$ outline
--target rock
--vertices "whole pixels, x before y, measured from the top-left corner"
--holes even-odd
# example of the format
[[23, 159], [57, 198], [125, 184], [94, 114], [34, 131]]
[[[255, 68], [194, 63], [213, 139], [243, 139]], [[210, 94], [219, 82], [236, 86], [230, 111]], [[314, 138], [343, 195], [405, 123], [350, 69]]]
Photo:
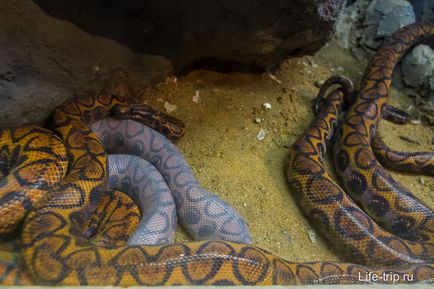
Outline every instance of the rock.
[[415, 22], [415, 15], [412, 6], [408, 1], [402, 0], [375, 0], [368, 6], [364, 22], [365, 29], [362, 36], [361, 43], [368, 47], [375, 49], [379, 47], [383, 40], [392, 34], [398, 29], [408, 24]]
[[402, 61], [402, 69], [404, 82], [409, 86], [418, 88], [422, 89], [426, 88], [427, 89], [434, 90], [434, 51], [427, 45], [417, 45], [414, 49], [410, 51], [407, 55]]
[[422, 21], [430, 22], [434, 22], [434, 2], [432, 1], [426, 1], [425, 4], [422, 16]]
[[434, 1], [430, 0], [426, 0], [425, 3], [422, 15], [422, 21], [430, 22], [434, 22]]
[[258, 133], [256, 137], [257, 137], [258, 140], [263, 140], [265, 138], [266, 132], [265, 130], [261, 128]]
[[[408, 2], [403, 0], [357, 0], [351, 5], [345, 8], [336, 22], [336, 38], [339, 45], [348, 50], [359, 60], [367, 60], [371, 59], [375, 52], [386, 38], [402, 26], [415, 22], [415, 13], [412, 6], [416, 7], [416, 12], [423, 18], [433, 12], [434, 0], [416, 0]], [[392, 85], [402, 91], [409, 95], [419, 95], [429, 99], [434, 100], [434, 95], [432, 92], [434, 88], [433, 71], [433, 51], [427, 46], [416, 46], [412, 51], [403, 57], [402, 64], [397, 65], [392, 76]]]
[[412, 0], [411, 3], [415, 12], [416, 17], [417, 21], [421, 21], [432, 22], [434, 21], [434, 1], [430, 0]]
[[335, 36], [338, 44], [345, 49], [350, 50], [358, 46], [359, 40], [362, 36], [364, 28], [360, 23], [363, 23], [367, 8], [371, 1], [369, 0], [360, 0], [356, 1], [352, 1], [355, 2], [345, 8], [338, 18], [336, 22], [335, 29]]
[[424, 100], [419, 106], [419, 113], [421, 121], [426, 124], [431, 125], [431, 126], [434, 125], [434, 103], [431, 98], [431, 102], [430, 100]]
[[290, 55], [297, 55], [311, 54], [319, 50], [328, 40], [333, 30], [334, 23], [345, 2], [344, 0], [306, 0], [288, 1], [284, 0], [254, 1], [240, 1], [226, 0], [214, 1], [192, 0], [184, 1], [146, 0], [77, 0], [73, 1], [65, 0], [33, 0], [51, 15], [74, 23], [87, 32], [115, 40], [133, 50], [149, 55], [159, 55], [172, 61], [176, 73], [183, 72], [194, 67], [226, 71], [231, 70], [261, 72], [268, 68], [274, 67]]
[[[174, 71], [169, 62], [162, 57], [146, 55], [134, 52], [112, 40], [93, 36], [79, 29], [73, 24], [50, 17], [30, 0], [22, 0], [18, 2], [13, 0], [1, 0], [0, 11], [0, 72], [0, 127], [16, 126], [27, 123], [32, 123], [41, 125], [53, 110], [57, 106], [73, 95], [85, 93], [90, 90], [99, 90], [112, 79], [112, 72], [120, 69], [128, 72], [129, 82], [127, 86], [131, 93], [140, 92], [151, 84], [162, 80]], [[124, 89], [112, 88], [117, 92], [127, 93]]]
[[[399, 28], [404, 25], [414, 22], [415, 16], [411, 4], [403, 0], [377, 0], [373, 1], [367, 0], [359, 0], [345, 8], [336, 23], [336, 36], [338, 44], [344, 48], [352, 52], [352, 54], [360, 60], [365, 59], [369, 60], [373, 55], [375, 51], [385, 39]], [[400, 70], [400, 66], [398, 65], [394, 74], [392, 84], [396, 87], [401, 89], [405, 88]]]
[[422, 20], [422, 16], [424, 11], [425, 2], [429, 2], [430, 1], [420, 0], [410, 0], [412, 1], [408, 1], [412, 4], [416, 19], [418, 21]]
[[316, 243], [316, 232], [313, 230], [309, 230], [308, 234], [309, 238], [312, 243]]
[[347, 0], [346, 2], [346, 6], [350, 6], [351, 5], [355, 2], [357, 1], [355, 0]]

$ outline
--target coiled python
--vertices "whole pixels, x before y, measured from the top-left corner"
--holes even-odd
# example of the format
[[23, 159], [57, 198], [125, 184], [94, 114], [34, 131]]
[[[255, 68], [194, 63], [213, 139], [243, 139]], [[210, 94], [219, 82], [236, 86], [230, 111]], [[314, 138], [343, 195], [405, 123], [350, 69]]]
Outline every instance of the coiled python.
[[195, 177], [191, 169], [175, 145], [170, 142], [160, 133], [139, 122], [126, 119], [120, 121], [109, 117], [91, 124], [91, 128], [102, 141], [104, 146], [109, 153], [114, 152], [138, 156], [147, 161], [157, 169], [172, 193], [176, 206], [177, 215], [180, 223], [194, 240], [225, 240], [251, 244], [251, 237], [247, 226], [236, 210], [217, 196], [203, 189]]
[[[383, 48], [378, 51], [372, 60], [362, 82], [362, 87], [357, 96], [355, 103], [350, 108], [341, 128], [334, 150], [336, 170], [343, 180], [344, 186], [351, 195], [375, 221], [394, 234], [407, 239], [427, 241], [433, 245], [434, 223], [434, 212], [416, 197], [407, 189], [392, 178], [377, 161], [371, 148], [371, 142], [375, 134], [378, 123], [382, 117], [390, 91], [392, 73], [395, 65], [403, 54], [416, 43], [424, 40], [433, 33], [433, 24], [413, 24], [398, 31], [384, 43]], [[410, 161], [412, 157], [404, 155]], [[430, 250], [434, 249], [431, 245]]]
[[[29, 276], [38, 284], [103, 285], [149, 285], [212, 284], [216, 285], [233, 284], [251, 285], [313, 283], [358, 283], [371, 282], [363, 277], [374, 274], [383, 277], [382, 282], [430, 281], [434, 277], [433, 250], [429, 250], [429, 241], [406, 242], [382, 230], [345, 195], [326, 172], [321, 160], [327, 142], [333, 134], [333, 127], [337, 121], [345, 91], [339, 89], [332, 92], [313, 123], [290, 150], [288, 172], [288, 179], [302, 205], [319, 225], [326, 229], [333, 239], [343, 243], [358, 257], [357, 261], [387, 265], [403, 264], [389, 269], [378, 269], [350, 263], [324, 262], [295, 263], [286, 261], [254, 246], [223, 241], [210, 241], [158, 246], [110, 246], [94, 243], [83, 237], [84, 222], [97, 205], [103, 193], [107, 181], [106, 168], [106, 155], [103, 145], [87, 125], [106, 116], [111, 108], [123, 101], [115, 96], [100, 96], [79, 100], [71, 100], [56, 110], [54, 117], [55, 128], [61, 135], [70, 159], [69, 173], [51, 192], [52, 198], [30, 213], [25, 222], [22, 235], [22, 253]], [[434, 33], [434, 29], [431, 25], [415, 24], [401, 30], [391, 38], [412, 39], [402, 45], [410, 46], [414, 40]], [[378, 53], [398, 54], [403, 50], [388, 50], [389, 41]], [[398, 275], [400, 280], [393, 280], [387, 276], [391, 272]], [[374, 255], [379, 251], [386, 261], [378, 260]], [[361, 91], [367, 91], [372, 83], [367, 82]], [[406, 249], [408, 244], [415, 245], [410, 252]], [[387, 62], [383, 65], [393, 67], [394, 63]]]
[[[66, 173], [67, 163], [66, 152], [61, 140], [50, 131], [31, 125], [14, 129], [0, 128], [0, 237], [16, 233], [26, 214], [39, 203], [46, 201], [50, 197], [49, 193], [55, 184], [59, 183]], [[0, 248], [0, 283], [11, 284], [30, 284], [30, 280], [22, 269], [21, 259], [19, 255], [19, 249], [17, 243], [12, 245]]]
[[[113, 190], [117, 190], [129, 196], [140, 209], [139, 220], [141, 214], [141, 220], [130, 235], [127, 231], [123, 233], [110, 234], [112, 240], [115, 235], [120, 236], [124, 236], [123, 241], [131, 245], [158, 245], [172, 242], [174, 238], [176, 229], [177, 221], [175, 202], [171, 192], [158, 170], [151, 164], [145, 160], [135, 156], [123, 154], [108, 154], [109, 174], [109, 188]], [[107, 224], [107, 230], [112, 230], [113, 227], [124, 227], [123, 222], [117, 225], [112, 221], [101, 220], [100, 213], [108, 210], [104, 209], [94, 215], [94, 224]], [[93, 239], [100, 239], [94, 234], [101, 234], [101, 229], [96, 226], [89, 226], [86, 236]], [[125, 219], [129, 209], [122, 214], [116, 213], [119, 220]], [[110, 205], [109, 202], [103, 205]]]
[[[15, 230], [18, 224], [24, 217], [27, 212], [37, 203], [44, 199], [46, 192], [50, 190], [54, 184], [58, 183], [65, 175], [67, 162], [65, 149], [60, 139], [51, 132], [47, 130], [34, 126], [27, 126], [22, 128], [10, 129], [0, 129], [0, 220], [0, 235], [8, 234]], [[9, 175], [10, 170], [14, 170], [13, 174]]]

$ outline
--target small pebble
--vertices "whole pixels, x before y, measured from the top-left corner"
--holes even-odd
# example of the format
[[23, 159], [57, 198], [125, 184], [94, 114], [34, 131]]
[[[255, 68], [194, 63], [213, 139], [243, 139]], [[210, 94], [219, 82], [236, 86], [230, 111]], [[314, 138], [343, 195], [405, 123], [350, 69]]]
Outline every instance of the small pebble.
[[247, 207], [247, 203], [243, 203], [243, 206], [246, 207]]
[[265, 103], [261, 106], [265, 109], [271, 109], [272, 107], [270, 103], [267, 102]]
[[418, 178], [420, 184], [423, 185], [425, 184], [425, 182], [423, 178], [421, 177]]
[[410, 122], [413, 124], [421, 124], [421, 121], [419, 120], [411, 120]]
[[94, 65], [92, 68], [92, 73], [95, 74], [99, 72], [100, 70], [99, 66], [98, 65]]
[[166, 84], [171, 83], [171, 82], [176, 84], [177, 82], [177, 77], [173, 76], [170, 76], [166, 78], [164, 82]]
[[257, 137], [258, 140], [263, 140], [265, 137], [265, 130], [261, 128], [258, 133], [256, 137]]
[[420, 145], [420, 142], [417, 141], [409, 137], [405, 136], [399, 136], [399, 138], [408, 142], [411, 143], [415, 144]]
[[316, 80], [314, 83], [315, 86], [319, 88], [322, 88], [320, 87], [324, 84], [324, 80]]
[[288, 243], [292, 243], [293, 241], [293, 239], [291, 235], [289, 235], [289, 234], [285, 229], [283, 232], [284, 236], [285, 235], [288, 242]]
[[254, 122], [258, 124], [261, 123], [261, 119], [260, 118], [256, 118], [255, 117]]
[[268, 76], [273, 80], [280, 84], [283, 82], [280, 80], [274, 75], [270, 73], [268, 73]]
[[200, 101], [200, 94], [199, 90], [196, 90], [192, 100], [194, 101], [192, 102], [199, 103]]
[[168, 103], [170, 102], [165, 101], [164, 106], [164, 107], [168, 113], [170, 113], [177, 109], [178, 107], [176, 105], [172, 104]]
[[310, 240], [312, 243], [316, 243], [316, 232], [313, 230], [309, 230], [309, 231], [308, 235]]

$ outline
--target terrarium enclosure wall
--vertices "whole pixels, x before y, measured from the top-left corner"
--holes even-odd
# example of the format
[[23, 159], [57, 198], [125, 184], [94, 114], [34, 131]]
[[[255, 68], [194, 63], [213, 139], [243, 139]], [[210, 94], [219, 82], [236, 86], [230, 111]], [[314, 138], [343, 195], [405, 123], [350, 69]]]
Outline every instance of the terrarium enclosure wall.
[[[401, 283], [426, 282], [434, 279], [433, 225], [434, 157], [434, 50], [434, 0], [373, 0], [243, 1], [65, 0], [0, 0], [0, 262], [0, 284], [9, 285], [241, 285], [344, 283]], [[54, 136], [32, 137], [20, 128], [32, 125], [56, 133], [65, 156], [53, 152], [55, 161], [42, 158], [54, 148]], [[315, 101], [319, 91], [336, 75], [342, 76], [336, 84], [341, 101]], [[44, 180], [52, 170], [63, 171], [56, 182]], [[104, 191], [109, 186], [128, 191], [125, 195]], [[399, 35], [393, 33], [405, 26], [410, 27]], [[38, 193], [31, 192], [27, 185], [38, 187]], [[395, 114], [404, 124], [387, 117]]]

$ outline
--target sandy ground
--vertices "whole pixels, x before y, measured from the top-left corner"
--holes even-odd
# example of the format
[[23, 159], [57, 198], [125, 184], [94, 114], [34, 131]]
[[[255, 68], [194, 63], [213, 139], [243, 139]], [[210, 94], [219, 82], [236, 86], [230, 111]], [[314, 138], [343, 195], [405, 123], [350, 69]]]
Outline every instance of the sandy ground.
[[[342, 260], [342, 252], [337, 252], [318, 232], [312, 241], [308, 234], [316, 231], [297, 205], [287, 185], [285, 171], [288, 148], [310, 123], [312, 119], [311, 102], [318, 90], [314, 81], [323, 81], [329, 76], [337, 73], [349, 76], [358, 82], [367, 63], [356, 59], [331, 42], [315, 56], [291, 59], [287, 61], [273, 74], [256, 75], [235, 73], [223, 74], [207, 71], [194, 71], [183, 77], [171, 78], [142, 94], [141, 100], [163, 111], [165, 101], [178, 107], [171, 114], [185, 122], [188, 131], [178, 145], [202, 185], [230, 203], [238, 210], [248, 223], [255, 244], [286, 259], [296, 261]], [[412, 124], [400, 126], [383, 121], [380, 126], [381, 133], [387, 143], [400, 150], [434, 150], [431, 140], [433, 136], [433, 130], [427, 126]], [[419, 197], [433, 207], [434, 178], [393, 173], [397, 180], [405, 184]], [[390, 103], [402, 108], [407, 108], [411, 103], [411, 99], [393, 90], [393, 94]], [[177, 234], [176, 241], [190, 241], [189, 237], [180, 229]], [[267, 133], [262, 141], [255, 137], [261, 128]], [[420, 146], [399, 138], [405, 136], [420, 143]], [[271, 103], [271, 109], [266, 110], [261, 107], [266, 102]], [[193, 101], [194, 95], [200, 95], [199, 103]], [[255, 122], [256, 117], [260, 119], [260, 123]]]

